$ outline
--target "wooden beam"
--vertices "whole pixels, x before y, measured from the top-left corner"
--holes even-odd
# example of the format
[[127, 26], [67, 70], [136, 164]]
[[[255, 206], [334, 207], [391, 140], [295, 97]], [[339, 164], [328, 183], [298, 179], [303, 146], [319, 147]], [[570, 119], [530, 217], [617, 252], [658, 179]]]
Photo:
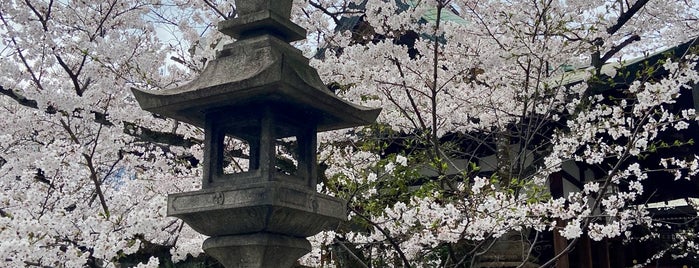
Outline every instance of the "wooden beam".
[[593, 244], [597, 251], [596, 262], [597, 267], [602, 268], [611, 268], [610, 258], [608, 241], [606, 238], [599, 242], [594, 242]]
[[[558, 230], [565, 228], [566, 225], [567, 224], [559, 220], [556, 225], [556, 229], [553, 233], [554, 251], [554, 255], [558, 255], [560, 252], [564, 251], [567, 246], [568, 246], [568, 242], [566, 238], [561, 235]], [[570, 268], [570, 263], [568, 253], [561, 255], [561, 256], [556, 263], [556, 268]]]
[[578, 252], [580, 261], [580, 267], [591, 268], [600, 266], [593, 262], [591, 248], [591, 242], [589, 238], [590, 237], [585, 236], [581, 237], [579, 241], [580, 245]]
[[[563, 252], [568, 245], [568, 242], [566, 238], [562, 236], [558, 230], [562, 230], [566, 225], [566, 223], [559, 219], [556, 224], [556, 228], [553, 232], [554, 251], [554, 255], [558, 255], [559, 253]], [[557, 172], [550, 175], [549, 180], [551, 195], [555, 198], [559, 198], [563, 196], [563, 176], [562, 172]], [[556, 268], [568, 268], [570, 264], [568, 253], [561, 256], [556, 263]]]

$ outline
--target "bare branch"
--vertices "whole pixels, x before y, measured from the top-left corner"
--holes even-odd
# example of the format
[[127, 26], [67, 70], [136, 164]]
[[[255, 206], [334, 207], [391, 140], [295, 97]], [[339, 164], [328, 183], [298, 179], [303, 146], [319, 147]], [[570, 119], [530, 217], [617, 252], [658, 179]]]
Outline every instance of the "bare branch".
[[205, 4], [211, 8], [220, 16], [224, 19], [228, 19], [232, 16], [229, 16], [225, 14], [212, 3], [210, 1], [206, 0], [202, 0]]
[[607, 33], [611, 35], [615, 33], [629, 21], [649, 0], [639, 0], [625, 12], [623, 12], [617, 20], [617, 23], [607, 29]]
[[5, 89], [4, 87], [0, 86], [0, 94], [7, 96], [11, 98], [17, 102], [18, 104], [31, 108], [38, 109], [38, 104], [36, 100], [28, 99], [20, 94], [10, 89]]
[[[191, 146], [204, 143], [203, 141], [195, 138], [186, 138], [182, 135], [170, 132], [160, 131], [153, 130], [144, 126], [140, 126], [133, 122], [123, 121], [123, 132], [128, 135], [135, 137], [142, 141], [147, 142], [166, 144], [174, 146], [191, 147]], [[8, 97], [14, 100], [19, 104], [26, 107], [34, 109], [39, 109], [37, 101], [32, 99], [29, 99], [11, 89], [7, 89], [1, 86], [0, 87], [0, 94]], [[109, 121], [104, 113], [97, 111], [92, 111], [95, 115], [94, 122], [107, 126], [113, 126], [113, 123]], [[55, 108], [49, 107], [44, 112], [51, 114], [61, 113], [62, 114], [69, 114], [68, 112], [55, 110]], [[60, 122], [64, 129], [69, 129], [67, 122], [61, 119]], [[78, 138], [73, 134], [70, 139], [74, 141]]]
[[640, 36], [636, 35], [632, 35], [632, 36], [626, 39], [621, 43], [618, 45], [614, 46], [600, 58], [600, 63], [603, 64], [617, 53], [622, 49], [627, 46], [636, 41], [640, 41], [641, 40]]
[[337, 15], [342, 14], [342, 12], [331, 12], [320, 4], [312, 1], [309, 1], [309, 4], [314, 7], [321, 11], [332, 19], [336, 25], [340, 25], [340, 21], [337, 17]]

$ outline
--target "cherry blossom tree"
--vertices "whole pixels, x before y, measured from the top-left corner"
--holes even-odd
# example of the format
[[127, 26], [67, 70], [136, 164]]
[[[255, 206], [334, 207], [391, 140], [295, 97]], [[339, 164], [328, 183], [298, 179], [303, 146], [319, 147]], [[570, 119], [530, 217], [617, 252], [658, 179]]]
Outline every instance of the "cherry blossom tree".
[[[518, 261], [523, 264], [531, 259], [538, 237], [548, 231], [568, 239], [566, 247], [536, 262], [544, 266], [554, 265], [585, 236], [595, 241], [612, 238], [649, 241], [665, 224], [655, 220], [644, 203], [654, 196], [645, 179], [665, 171], [676, 174], [660, 184], [696, 180], [697, 159], [692, 153], [668, 157], [667, 150], [672, 146], [694, 148], [691, 136], [669, 142], [667, 136], [696, 126], [694, 107], [678, 107], [679, 98], [690, 98], [696, 83], [697, 1], [656, 2], [648, 1], [436, 1], [311, 1], [297, 13], [323, 48], [316, 52], [316, 66], [338, 94], [360, 104], [384, 108], [378, 124], [367, 129], [328, 136], [321, 159], [328, 165], [326, 189], [348, 200], [353, 225], [319, 236], [319, 243], [332, 245], [328, 249], [346, 253], [343, 261], [363, 266], [444, 267], [470, 266], [486, 258], [514, 235], [527, 244]], [[595, 170], [575, 192], [564, 195], [549, 189], [550, 180], [570, 165]], [[679, 53], [656, 55], [632, 66], [628, 59], [648, 56], [657, 51], [685, 43]], [[669, 255], [670, 245], [639, 263]], [[695, 239], [694, 235], [680, 236], [681, 245]], [[696, 251], [689, 249], [679, 255], [696, 257]], [[314, 261], [327, 261], [318, 250]]]
[[[642, 203], [654, 190], [646, 188], [650, 177], [669, 172], [668, 184], [696, 180], [698, 163], [693, 153], [666, 157], [666, 152], [694, 146], [691, 139], [666, 140], [669, 134], [696, 127], [695, 110], [674, 104], [690, 95], [698, 79], [695, 50], [699, 1], [617, 1], [295, 0], [294, 20], [309, 31], [308, 39], [294, 44], [310, 56], [330, 90], [355, 103], [384, 109], [377, 125], [321, 134], [319, 148], [324, 174], [319, 190], [348, 200], [350, 222], [314, 237], [315, 249], [301, 261], [307, 266], [374, 267], [467, 267], [482, 260], [515, 233], [524, 244], [522, 262], [527, 261], [542, 234], [554, 232], [569, 240], [565, 249], [536, 263], [549, 266], [557, 261], [583, 237], [652, 240], [663, 226]], [[216, 48], [232, 40], [215, 31], [217, 21], [235, 16], [234, 1], [193, 0], [118, 0], [108, 1], [0, 0], [0, 94], [2, 132], [0, 138], [0, 249], [5, 266], [77, 267], [152, 266], [209, 260], [200, 255], [203, 238], [180, 221], [165, 216], [166, 194], [199, 188], [202, 130], [141, 111], [130, 94], [130, 88], [158, 90], [188, 82], [214, 57]], [[551, 193], [549, 180], [571, 164], [596, 170], [578, 191], [562, 196]], [[677, 246], [662, 247], [649, 261], [669, 255], [696, 258], [695, 232], [677, 232]], [[632, 70], [622, 61], [643, 56], [684, 43], [687, 48]], [[227, 159], [244, 159], [240, 145], [230, 141]]]
[[205, 1], [195, 4], [184, 1], [40, 1], [0, 1], [1, 70], [0, 87], [2, 112], [1, 173], [0, 216], [1, 266], [14, 267], [34, 266], [47, 267], [111, 267], [118, 263], [141, 262], [157, 265], [161, 259], [166, 262], [184, 260], [189, 252], [198, 256], [202, 238], [175, 219], [165, 217], [166, 193], [183, 191], [197, 187], [200, 170], [197, 165], [201, 158], [201, 130], [147, 113], [138, 108], [129, 89], [135, 87], [155, 90], [176, 85], [190, 79], [212, 55], [212, 49], [201, 49], [216, 33], [207, 30], [218, 18], [213, 9], [234, 15], [232, 3], [213, 3]]

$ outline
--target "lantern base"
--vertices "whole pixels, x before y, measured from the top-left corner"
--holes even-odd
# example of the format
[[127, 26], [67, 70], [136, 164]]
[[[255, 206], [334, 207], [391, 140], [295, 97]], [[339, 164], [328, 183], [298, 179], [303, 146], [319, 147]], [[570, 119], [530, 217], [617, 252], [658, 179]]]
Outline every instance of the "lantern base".
[[226, 267], [262, 268], [292, 267], [298, 258], [311, 251], [311, 245], [306, 239], [282, 235], [266, 233], [257, 233], [255, 234], [237, 235], [213, 237], [205, 240], [202, 247], [206, 253], [213, 257]]
[[346, 219], [346, 208], [344, 202], [336, 198], [318, 193], [304, 186], [275, 181], [250, 184], [208, 188], [196, 191], [173, 194], [168, 195], [168, 215], [180, 218], [196, 231], [212, 237], [256, 233], [264, 232], [282, 234], [295, 237], [306, 237], [314, 235], [325, 229], [332, 229]]

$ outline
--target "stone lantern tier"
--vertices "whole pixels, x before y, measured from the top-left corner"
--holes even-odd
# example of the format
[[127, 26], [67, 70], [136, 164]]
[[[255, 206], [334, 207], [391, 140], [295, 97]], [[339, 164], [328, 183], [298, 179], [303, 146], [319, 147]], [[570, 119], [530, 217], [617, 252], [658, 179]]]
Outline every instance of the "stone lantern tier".
[[[256, 34], [245, 34], [245, 38], [225, 46], [196, 79], [183, 86], [160, 91], [143, 91], [134, 89], [133, 93], [143, 109], [204, 128], [206, 135], [203, 188], [220, 185], [243, 184], [260, 181], [285, 181], [289, 183], [302, 184], [315, 189], [316, 179], [316, 132], [359, 126], [373, 123], [381, 110], [355, 105], [339, 98], [328, 89], [300, 51], [287, 43], [277, 31], [268, 31], [265, 25], [245, 26], [255, 30]], [[223, 174], [222, 142], [226, 135], [248, 142], [250, 149], [250, 170], [239, 174]], [[277, 172], [274, 163], [274, 149], [277, 139], [295, 137], [298, 145], [298, 173], [291, 176]], [[277, 14], [267, 9], [268, 14]]]
[[[237, 0], [238, 17], [219, 23], [219, 30], [239, 40], [223, 47], [197, 78], [183, 86], [160, 91], [132, 90], [142, 109], [204, 128], [205, 136], [202, 186], [201, 190], [168, 195], [168, 215], [180, 218], [195, 230], [211, 237], [203, 243], [203, 249], [227, 267], [290, 267], [297, 259], [310, 250], [310, 244], [305, 238], [335, 226], [346, 219], [346, 209], [344, 201], [316, 192], [317, 176], [316, 132], [364, 125], [373, 123], [381, 110], [355, 105], [339, 98], [328, 89], [300, 51], [287, 43], [305, 38], [305, 30], [289, 20], [293, 0]], [[245, 170], [234, 172], [226, 171], [224, 154], [226, 137], [237, 139], [247, 144], [248, 164]], [[294, 168], [284, 169], [277, 164], [277, 149], [282, 142], [294, 144]]]
[[218, 58], [208, 64], [199, 76], [190, 83], [180, 87], [158, 91], [143, 91], [133, 88], [133, 93], [143, 109], [201, 127], [205, 127], [207, 115], [218, 112], [224, 112], [234, 117], [237, 113], [254, 111], [263, 104], [278, 105], [286, 107], [288, 111], [316, 124], [318, 131], [324, 131], [359, 126], [373, 123], [381, 110], [355, 105], [337, 97], [321, 81], [316, 70], [308, 65], [308, 59], [304, 57], [298, 49], [294, 48], [274, 35], [260, 35], [235, 42], [224, 47], [218, 54]]
[[284, 234], [296, 237], [306, 237], [311, 236], [338, 223], [337, 219], [345, 218], [344, 202], [329, 196], [320, 194], [301, 187], [271, 182], [264, 182], [237, 187], [219, 187], [197, 191], [169, 195], [168, 215], [175, 216], [184, 220], [195, 230], [205, 235], [216, 236], [262, 232]]
[[[316, 132], [365, 125], [374, 121], [380, 110], [355, 105], [339, 98], [324, 85], [315, 70], [308, 65], [308, 61], [298, 50], [271, 34], [264, 34], [243, 39], [225, 47], [219, 54], [218, 58], [209, 63], [197, 79], [183, 86], [161, 91], [149, 91], [133, 90], [135, 97], [143, 109], [204, 128], [206, 135], [203, 187], [238, 185], [261, 181], [283, 181], [294, 184], [302, 184], [315, 190], [317, 172], [316, 167]], [[223, 143], [226, 136], [242, 140], [250, 146], [249, 171], [237, 174], [223, 174]], [[275, 166], [275, 147], [279, 138], [296, 137], [298, 168], [296, 174], [285, 174], [278, 172]]]

